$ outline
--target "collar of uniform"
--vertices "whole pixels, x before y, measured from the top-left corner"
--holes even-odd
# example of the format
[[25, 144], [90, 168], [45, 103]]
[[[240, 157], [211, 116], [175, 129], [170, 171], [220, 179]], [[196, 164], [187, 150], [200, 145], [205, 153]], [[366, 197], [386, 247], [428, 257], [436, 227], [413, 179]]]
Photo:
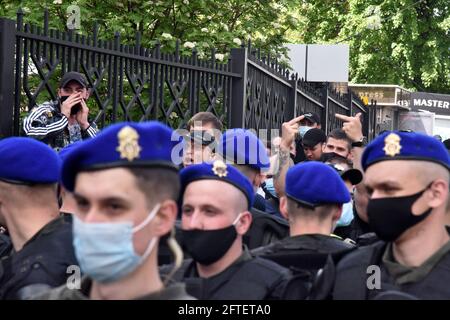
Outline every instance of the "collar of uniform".
[[[233, 263], [224, 270], [218, 274], [215, 275], [207, 279], [211, 279], [215, 277], [219, 277], [241, 263], [249, 260], [252, 259], [252, 256], [246, 245], [243, 245], [243, 251], [239, 258], [234, 261]], [[189, 267], [188, 267], [184, 276], [187, 277], [199, 277], [199, 275], [198, 271], [196, 267], [196, 262], [192, 260], [192, 262]]]
[[393, 254], [392, 247], [392, 243], [388, 243], [382, 258], [383, 263], [389, 273], [395, 280], [398, 285], [403, 285], [409, 283], [413, 283], [418, 282], [424, 279], [430, 272], [439, 262], [444, 256], [450, 252], [450, 241], [449, 241], [444, 245], [430, 257], [421, 265], [418, 267], [411, 267], [405, 266], [397, 262]]
[[245, 245], [243, 247], [243, 251], [240, 257], [224, 270], [217, 274], [208, 278], [200, 278], [196, 266], [196, 262], [192, 261], [184, 274], [184, 278], [182, 280], [186, 285], [188, 293], [200, 300], [209, 299], [214, 296], [215, 293], [219, 291], [222, 286], [227, 283], [240, 268], [240, 265], [253, 258]]
[[185, 284], [177, 282], [171, 284], [159, 291], [155, 292], [139, 297], [133, 300], [177, 300], [196, 299], [189, 295], [186, 291]]
[[47, 234], [53, 233], [53, 231], [59, 228], [62, 224], [66, 223], [70, 223], [69, 220], [71, 221], [72, 217], [71, 216], [67, 217], [66, 215], [62, 215], [54, 219], [49, 222], [44, 226], [34, 235], [24, 244], [23, 248], [24, 248], [31, 243], [35, 241], [41, 237]]

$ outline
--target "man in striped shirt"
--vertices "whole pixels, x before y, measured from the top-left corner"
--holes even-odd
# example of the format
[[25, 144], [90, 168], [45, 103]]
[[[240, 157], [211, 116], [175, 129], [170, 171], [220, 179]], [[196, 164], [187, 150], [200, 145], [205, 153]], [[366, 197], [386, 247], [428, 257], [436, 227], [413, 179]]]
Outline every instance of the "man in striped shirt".
[[98, 132], [97, 127], [94, 122], [89, 123], [88, 119], [89, 109], [87, 106], [86, 101], [89, 97], [88, 83], [83, 75], [77, 72], [67, 72], [60, 81], [60, 85], [58, 91], [58, 100], [46, 102], [33, 108], [30, 113], [24, 120], [23, 125], [24, 131], [27, 136], [43, 141], [57, 151], [64, 147], [77, 141], [83, 140], [95, 136]]

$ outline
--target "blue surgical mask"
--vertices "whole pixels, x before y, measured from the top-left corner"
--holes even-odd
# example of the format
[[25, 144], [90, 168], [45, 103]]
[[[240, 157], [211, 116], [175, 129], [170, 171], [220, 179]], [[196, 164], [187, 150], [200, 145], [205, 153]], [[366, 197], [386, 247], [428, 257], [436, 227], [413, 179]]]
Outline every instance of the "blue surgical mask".
[[341, 216], [337, 223], [336, 227], [341, 227], [350, 225], [354, 217], [353, 210], [353, 204], [351, 200], [350, 202], [343, 204], [343, 207]]
[[155, 216], [161, 205], [157, 204], [144, 221], [137, 226], [133, 228], [133, 222], [119, 222], [85, 223], [73, 214], [73, 243], [76, 256], [82, 272], [94, 280], [101, 283], [108, 283], [116, 281], [131, 273], [149, 256], [155, 245], [157, 240], [155, 237], [151, 239], [147, 248], [142, 256], [136, 254], [133, 244], [133, 234], [144, 228]]
[[308, 131], [312, 128], [311, 127], [305, 126], [300, 126], [299, 129], [299, 133], [302, 138], [303, 138], [307, 131]]
[[265, 190], [267, 190], [272, 196], [277, 197], [277, 196], [274, 185], [273, 178], [268, 178], [270, 179], [265, 180], [265, 187], [264, 185]]

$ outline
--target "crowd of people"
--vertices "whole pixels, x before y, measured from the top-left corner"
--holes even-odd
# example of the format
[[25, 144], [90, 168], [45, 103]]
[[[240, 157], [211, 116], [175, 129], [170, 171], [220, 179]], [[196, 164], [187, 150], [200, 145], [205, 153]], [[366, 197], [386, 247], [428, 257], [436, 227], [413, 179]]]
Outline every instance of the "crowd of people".
[[390, 131], [382, 133], [369, 143], [363, 134], [360, 113], [353, 116], [335, 115], [344, 125], [325, 134], [318, 114], [306, 113], [284, 123], [279, 136], [263, 141], [251, 130], [239, 128], [225, 130], [219, 118], [208, 111], [194, 114], [183, 131], [176, 131], [157, 121], [116, 123], [99, 131], [88, 115], [89, 86], [83, 74], [68, 71], [60, 81], [57, 101], [47, 102], [32, 109], [23, 122], [25, 136], [0, 139], [0, 299], [61, 299], [66, 300], [105, 299], [221, 300], [426, 299], [450, 299], [450, 292], [445, 279], [450, 276], [449, 198], [450, 158], [446, 145], [436, 138], [413, 132]]

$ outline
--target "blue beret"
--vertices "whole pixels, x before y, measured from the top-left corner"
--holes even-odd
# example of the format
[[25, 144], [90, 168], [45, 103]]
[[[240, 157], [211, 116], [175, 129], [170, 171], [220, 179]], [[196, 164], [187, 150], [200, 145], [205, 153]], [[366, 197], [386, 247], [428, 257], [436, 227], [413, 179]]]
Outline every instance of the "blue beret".
[[180, 174], [181, 178], [181, 182], [183, 193], [189, 183], [199, 180], [216, 180], [226, 182], [232, 185], [244, 193], [248, 201], [248, 205], [249, 211], [252, 206], [254, 198], [254, 192], [253, 187], [248, 178], [235, 168], [232, 165], [226, 164], [220, 160], [217, 160], [211, 163], [203, 163], [189, 166], [181, 170]]
[[82, 143], [82, 141], [79, 141], [72, 143], [59, 150], [58, 154], [62, 161], [64, 161], [64, 160], [71, 151], [75, 149], [74, 148]]
[[84, 141], [69, 151], [63, 162], [62, 169], [62, 180], [64, 187], [70, 191], [74, 190], [75, 179], [78, 172], [83, 171], [103, 169], [118, 167], [162, 167], [171, 168], [177, 171], [177, 167], [172, 161], [172, 151], [177, 144], [180, 143], [180, 137], [171, 129], [165, 125], [155, 121], [139, 123], [124, 122], [112, 125], [100, 132], [96, 137]]
[[220, 139], [217, 152], [227, 161], [231, 162], [238, 165], [247, 165], [255, 169], [259, 170], [270, 167], [270, 161], [268, 156], [266, 147], [256, 135], [249, 130], [241, 129], [230, 129], [225, 132]]
[[447, 168], [450, 168], [450, 160], [448, 152], [443, 144], [435, 138], [420, 133], [408, 132], [388, 131], [379, 136], [370, 143], [365, 149], [361, 160], [364, 171], [371, 165], [378, 162], [388, 160], [417, 160], [434, 162], [442, 165]]
[[44, 143], [30, 138], [18, 137], [11, 137], [0, 140], [0, 180], [12, 183], [23, 184], [47, 184], [59, 182], [59, 174], [61, 165], [61, 161], [56, 152]]
[[328, 204], [341, 204], [349, 202], [351, 200], [349, 192], [345, 184], [338, 173], [331, 167], [323, 163], [315, 161], [308, 161], [296, 165], [290, 168], [286, 174], [285, 189], [286, 195], [290, 198], [300, 203], [313, 208], [317, 206]]

